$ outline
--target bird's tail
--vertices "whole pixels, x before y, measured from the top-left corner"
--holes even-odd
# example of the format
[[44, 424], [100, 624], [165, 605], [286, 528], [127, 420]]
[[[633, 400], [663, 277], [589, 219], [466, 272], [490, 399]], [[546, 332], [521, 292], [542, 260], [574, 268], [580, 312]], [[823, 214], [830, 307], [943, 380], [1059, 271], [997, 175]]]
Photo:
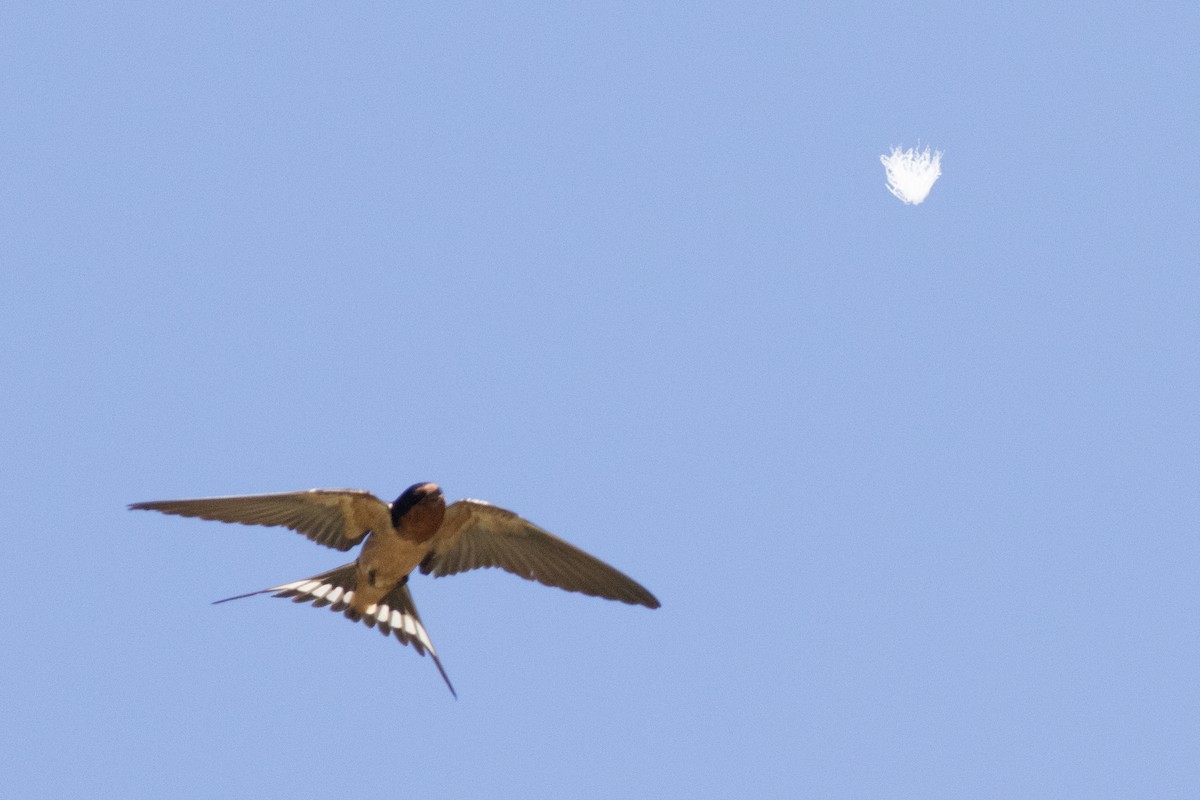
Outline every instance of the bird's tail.
[[317, 607], [332, 605], [332, 611], [342, 611], [346, 609], [353, 598], [353, 591], [356, 581], [356, 564], [352, 562], [308, 579], [222, 599], [213, 602], [218, 604], [262, 594], [273, 593], [277, 596], [295, 598], [295, 602], [311, 601]]
[[362, 622], [369, 627], [375, 627], [384, 635], [394, 634], [402, 644], [411, 645], [422, 655], [428, 652], [453, 695], [457, 696], [416, 609], [405, 580], [393, 589], [378, 602], [370, 605], [362, 613], [352, 606], [357, 576], [357, 565], [353, 562], [310, 578], [270, 588], [218, 600], [214, 604], [269, 593], [276, 597], [290, 598], [295, 602], [310, 602], [316, 607], [330, 606], [332, 611], [341, 612], [349, 619]]

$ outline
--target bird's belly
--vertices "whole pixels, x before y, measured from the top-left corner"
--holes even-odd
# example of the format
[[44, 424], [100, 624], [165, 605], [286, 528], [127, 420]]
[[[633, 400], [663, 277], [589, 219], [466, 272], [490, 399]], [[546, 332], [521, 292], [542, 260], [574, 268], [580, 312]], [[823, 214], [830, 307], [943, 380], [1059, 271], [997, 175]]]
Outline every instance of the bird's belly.
[[356, 587], [351, 605], [358, 610], [363, 612], [372, 605], [377, 603], [403, 581], [420, 563], [429, 549], [427, 544], [410, 541], [395, 535], [377, 536], [373, 534], [366, 541], [358, 559]]

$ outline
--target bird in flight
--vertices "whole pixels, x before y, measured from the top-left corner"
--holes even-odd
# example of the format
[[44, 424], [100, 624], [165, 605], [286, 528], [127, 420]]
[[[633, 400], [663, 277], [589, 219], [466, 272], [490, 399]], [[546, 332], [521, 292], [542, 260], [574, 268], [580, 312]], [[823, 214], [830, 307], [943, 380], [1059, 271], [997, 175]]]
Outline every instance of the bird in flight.
[[288, 493], [138, 502], [128, 508], [226, 522], [289, 528], [320, 544], [345, 552], [362, 543], [357, 560], [313, 577], [217, 601], [221, 603], [265, 593], [328, 607], [413, 647], [421, 654], [428, 652], [453, 695], [457, 696], [415, 607], [406, 582], [415, 568], [436, 578], [478, 568], [498, 567], [521, 577], [554, 587], [656, 609], [661, 604], [648, 590], [618, 570], [509, 511], [479, 500], [463, 499], [447, 505], [439, 485], [420, 482], [408, 488], [390, 506], [369, 492], [352, 489], [316, 489]]

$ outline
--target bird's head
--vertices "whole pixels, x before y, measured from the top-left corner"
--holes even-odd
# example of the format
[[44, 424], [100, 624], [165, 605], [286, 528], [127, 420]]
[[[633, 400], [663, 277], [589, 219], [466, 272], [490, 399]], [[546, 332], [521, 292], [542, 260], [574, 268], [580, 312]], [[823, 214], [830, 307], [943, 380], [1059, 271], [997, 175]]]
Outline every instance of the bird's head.
[[444, 499], [442, 491], [438, 485], [434, 483], [424, 482], [412, 485], [402, 493], [391, 505], [391, 517], [393, 526], [399, 526], [400, 520], [415, 509], [423, 510], [438, 507], [444, 511]]

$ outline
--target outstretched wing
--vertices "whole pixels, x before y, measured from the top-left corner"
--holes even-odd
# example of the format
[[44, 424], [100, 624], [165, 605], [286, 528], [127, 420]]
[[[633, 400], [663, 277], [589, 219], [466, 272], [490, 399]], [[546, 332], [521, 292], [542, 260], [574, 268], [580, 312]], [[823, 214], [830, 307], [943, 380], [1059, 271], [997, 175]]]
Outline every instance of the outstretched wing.
[[271, 592], [275, 597], [290, 598], [295, 602], [310, 602], [316, 607], [330, 606], [332, 611], [344, 613], [347, 618], [376, 628], [385, 636], [392, 634], [403, 644], [410, 645], [422, 655], [428, 652], [453, 695], [457, 696], [415, 607], [406, 583], [401, 583], [385, 596], [379, 603], [368, 606], [365, 612], [359, 612], [350, 605], [353, 598], [356, 579], [356, 565], [352, 563], [311, 578], [216, 601], [220, 603]]
[[281, 526], [297, 531], [315, 542], [344, 552], [359, 544], [369, 530], [385, 530], [380, 526], [391, 525], [389, 507], [372, 493], [351, 489], [314, 489], [306, 491], [271, 494], [141, 502], [129, 505], [132, 510], [153, 510], [175, 515], [250, 525]]
[[567, 590], [653, 608], [661, 604], [647, 589], [614, 568], [511, 512], [478, 500], [460, 500], [448, 506], [443, 524], [434, 540], [432, 549], [421, 565], [421, 572], [439, 577], [477, 568], [498, 567], [524, 578]]

